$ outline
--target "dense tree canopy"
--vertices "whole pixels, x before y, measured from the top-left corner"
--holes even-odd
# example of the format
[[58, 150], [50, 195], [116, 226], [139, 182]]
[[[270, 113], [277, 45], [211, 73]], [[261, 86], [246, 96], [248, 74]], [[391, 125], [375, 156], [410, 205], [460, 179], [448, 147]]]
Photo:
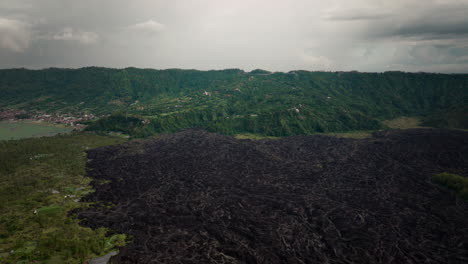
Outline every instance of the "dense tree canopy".
[[[125, 116], [134, 115], [142, 121], [140, 125], [133, 124], [131, 130], [137, 129], [141, 133], [170, 132], [190, 127], [200, 127], [227, 134], [246, 132], [278, 136], [318, 132], [380, 129], [380, 120], [403, 116], [430, 116], [433, 112], [442, 117], [449, 109], [453, 113], [459, 113], [464, 105], [468, 105], [468, 75], [390, 72], [380, 73], [294, 71], [286, 73], [270, 73], [259, 69], [248, 73], [238, 69], [211, 71], [183, 70], [178, 69], [160, 70], [130, 68], [116, 69], [90, 67], [79, 69], [52, 69], [38, 70], [14, 69], [0, 71], [0, 108], [18, 108], [35, 111], [106, 115], [117, 111], [126, 112]], [[115, 129], [115, 114], [113, 118], [100, 120], [99, 128]], [[463, 126], [464, 121], [451, 121], [457, 126]], [[457, 120], [467, 118], [462, 115], [456, 114]], [[432, 118], [432, 123], [442, 118]]]

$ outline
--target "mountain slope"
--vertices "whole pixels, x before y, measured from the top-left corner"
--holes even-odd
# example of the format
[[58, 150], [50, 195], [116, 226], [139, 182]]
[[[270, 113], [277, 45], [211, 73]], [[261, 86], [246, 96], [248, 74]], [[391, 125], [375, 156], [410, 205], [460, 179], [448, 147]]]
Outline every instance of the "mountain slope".
[[[163, 132], [172, 132], [191, 127], [200, 127], [227, 134], [246, 132], [278, 136], [319, 132], [379, 129], [381, 120], [402, 116], [414, 116], [427, 115], [468, 104], [468, 75], [458, 75], [392, 72], [382, 73], [333, 72], [315, 72], [297, 71], [286, 73], [270, 73], [258, 70], [249, 73], [237, 69], [214, 71], [178, 70], [157, 70], [129, 68], [125, 69], [92, 68], [72, 69], [49, 69], [36, 71], [20, 69], [0, 70], [0, 108], [15, 108], [27, 110], [79, 114], [89, 113], [103, 115], [118, 111], [135, 116], [145, 123], [139, 125], [135, 133], [142, 135]], [[96, 125], [90, 129], [113, 130], [116, 126], [116, 117]], [[451, 122], [456, 125], [464, 122]]]

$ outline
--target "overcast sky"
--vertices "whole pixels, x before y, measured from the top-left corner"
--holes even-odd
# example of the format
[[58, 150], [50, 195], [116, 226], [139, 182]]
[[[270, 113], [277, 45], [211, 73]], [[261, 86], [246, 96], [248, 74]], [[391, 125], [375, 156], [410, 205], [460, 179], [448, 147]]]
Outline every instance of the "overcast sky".
[[236, 68], [247, 70], [259, 68], [275, 71], [306, 70], [333, 70], [385, 71], [389, 70], [468, 73], [468, 0], [223, 0], [0, 0], [0, 68], [24, 67], [29, 68], [101, 66], [118, 68], [131, 67], [164, 69], [169, 68], [213, 69]]

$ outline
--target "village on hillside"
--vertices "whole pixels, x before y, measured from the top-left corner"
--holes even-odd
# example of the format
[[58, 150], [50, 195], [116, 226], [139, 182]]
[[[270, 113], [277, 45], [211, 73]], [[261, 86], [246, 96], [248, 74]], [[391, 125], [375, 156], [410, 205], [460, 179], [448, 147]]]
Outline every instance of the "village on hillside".
[[75, 115], [58, 113], [54, 113], [50, 114], [37, 112], [31, 113], [27, 112], [23, 110], [9, 109], [0, 110], [0, 121], [4, 121], [15, 122], [25, 120], [23, 121], [28, 121], [45, 122], [53, 124], [60, 124], [72, 127], [76, 129], [80, 129], [85, 127], [84, 123], [87, 121], [93, 120], [98, 117], [92, 114]]

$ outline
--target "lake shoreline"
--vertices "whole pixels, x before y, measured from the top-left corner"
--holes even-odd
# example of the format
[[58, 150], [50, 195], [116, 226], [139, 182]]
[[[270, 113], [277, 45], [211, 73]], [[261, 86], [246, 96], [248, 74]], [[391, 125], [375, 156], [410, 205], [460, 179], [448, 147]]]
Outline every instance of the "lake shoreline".
[[0, 140], [15, 140], [25, 138], [52, 136], [59, 134], [65, 133], [69, 133], [75, 130], [80, 130], [75, 127], [67, 126], [63, 124], [58, 124], [47, 122], [35, 120], [26, 120], [6, 120], [0, 121]]

